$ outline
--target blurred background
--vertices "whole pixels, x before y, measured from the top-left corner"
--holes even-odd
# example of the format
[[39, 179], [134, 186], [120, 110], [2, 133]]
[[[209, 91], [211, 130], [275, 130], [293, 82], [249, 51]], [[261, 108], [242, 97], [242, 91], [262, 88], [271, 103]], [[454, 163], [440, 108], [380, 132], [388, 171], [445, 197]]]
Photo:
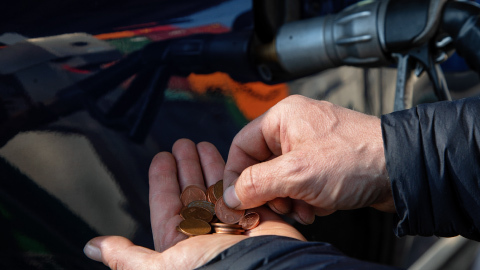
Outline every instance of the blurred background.
[[[153, 248], [148, 205], [148, 170], [152, 156], [161, 151], [170, 151], [176, 139], [189, 138], [195, 142], [208, 141], [216, 145], [225, 159], [232, 139], [243, 126], [289, 95], [296, 94], [327, 101], [358, 111], [378, 116], [392, 112], [395, 92], [396, 67], [381, 68], [340, 67], [289, 82], [271, 85], [258, 82], [241, 83], [220, 72], [170, 77], [151, 129], [142, 143], [133, 142], [125, 133], [105, 125], [86, 110], [80, 110], [39, 127], [18, 134], [0, 149], [0, 265], [3, 269], [106, 269], [103, 265], [91, 261], [84, 256], [82, 250], [88, 240], [98, 235], [122, 235], [143, 246]], [[242, 0], [167, 1], [163, 0], [94, 0], [44, 1], [20, 0], [4, 3], [0, 12], [0, 101], [4, 103], [0, 115], [0, 124], [13, 111], [21, 110], [33, 103], [49, 100], [59, 91], [95, 74], [103, 68], [151, 43], [201, 33], [215, 34], [254, 29], [255, 3]], [[476, 242], [453, 238], [444, 243], [435, 237], [414, 237], [396, 238], [393, 233], [393, 216], [370, 209], [339, 211], [329, 217], [318, 217], [312, 226], [295, 225], [309, 240], [329, 242], [348, 255], [364, 260], [402, 267], [418, 267], [413, 264], [422, 258], [431, 269], [467, 269], [474, 266], [478, 246]], [[262, 9], [265, 20], [278, 24], [298, 19], [336, 13], [358, 1], [286, 0]], [[453, 98], [460, 98], [479, 94], [480, 89], [478, 75], [469, 69], [460, 57], [454, 55], [442, 65]], [[436, 101], [429, 78], [423, 74], [414, 85], [414, 104]], [[119, 94], [110, 94], [101, 99], [97, 105], [101, 108], [110, 106]], [[118, 85], [120, 93], [129, 87], [133, 79]], [[443, 249], [447, 244], [456, 248]]]

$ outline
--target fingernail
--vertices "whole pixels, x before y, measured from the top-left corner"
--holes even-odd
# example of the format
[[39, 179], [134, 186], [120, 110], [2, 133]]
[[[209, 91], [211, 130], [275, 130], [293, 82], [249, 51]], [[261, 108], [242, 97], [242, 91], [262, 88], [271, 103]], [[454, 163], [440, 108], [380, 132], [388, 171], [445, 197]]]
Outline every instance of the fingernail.
[[229, 186], [224, 192], [223, 197], [224, 201], [227, 205], [230, 208], [234, 209], [240, 205], [241, 203], [236, 193], [234, 186]]
[[274, 205], [269, 202], [267, 204], [271, 210], [278, 214], [282, 215], [286, 214], [281, 212], [274, 206]]
[[101, 262], [102, 261], [102, 257], [101, 252], [99, 248], [93, 245], [89, 242], [85, 245], [85, 246], [83, 250], [85, 255], [89, 258], [93, 260]]
[[315, 215], [310, 215], [310, 216], [306, 218], [305, 222], [309, 225], [314, 223], [315, 219]]
[[276, 205], [270, 202], [267, 203], [267, 204], [270, 208], [270, 209], [276, 213], [281, 215], [285, 215], [289, 213], [289, 211], [281, 211], [275, 206]]
[[295, 212], [291, 214], [291, 217], [295, 219], [295, 220], [303, 225], [309, 225], [313, 223], [315, 219], [315, 216], [312, 216], [307, 219], [301, 218], [299, 214]]

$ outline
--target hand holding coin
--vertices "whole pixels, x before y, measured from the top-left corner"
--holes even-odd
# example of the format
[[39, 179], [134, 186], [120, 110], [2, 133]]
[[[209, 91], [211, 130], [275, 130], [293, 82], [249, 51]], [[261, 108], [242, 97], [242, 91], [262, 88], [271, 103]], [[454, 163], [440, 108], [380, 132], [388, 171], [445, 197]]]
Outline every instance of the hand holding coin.
[[[301, 234], [277, 215], [266, 208], [251, 209], [261, 217], [261, 222], [255, 227], [242, 233], [244, 235], [230, 234], [242, 229], [225, 223], [221, 221], [215, 223], [220, 233], [190, 237], [177, 230], [177, 226], [185, 220], [197, 219], [207, 223], [211, 213], [194, 208], [207, 208], [213, 206], [199, 201], [211, 202], [208, 197], [216, 202], [222, 197], [215, 197], [215, 188], [209, 194], [208, 189], [216, 184], [223, 176], [225, 164], [217, 149], [210, 143], [200, 143], [196, 145], [190, 140], [183, 139], [176, 142], [173, 147], [172, 153], [164, 152], [157, 154], [150, 165], [149, 178], [150, 187], [149, 196], [152, 229], [155, 247], [155, 251], [135, 245], [129, 240], [123, 237], [115, 236], [105, 236], [92, 239], [85, 247], [85, 254], [92, 259], [102, 262], [113, 269], [147, 269], [162, 266], [167, 269], [191, 269], [201, 266], [229, 247], [248, 237], [264, 235], [280, 235], [305, 240]], [[236, 223], [245, 222], [246, 226], [254, 226], [248, 221], [256, 219], [248, 216], [248, 211]], [[183, 227], [198, 229], [198, 222], [194, 221], [193, 225], [189, 220]], [[182, 192], [192, 185], [194, 190], [188, 190], [183, 197]], [[189, 210], [182, 211], [184, 206], [183, 202], [188, 203]], [[230, 213], [227, 213], [227, 221], [230, 220]], [[205, 198], [201, 194], [198, 189], [203, 191]]]

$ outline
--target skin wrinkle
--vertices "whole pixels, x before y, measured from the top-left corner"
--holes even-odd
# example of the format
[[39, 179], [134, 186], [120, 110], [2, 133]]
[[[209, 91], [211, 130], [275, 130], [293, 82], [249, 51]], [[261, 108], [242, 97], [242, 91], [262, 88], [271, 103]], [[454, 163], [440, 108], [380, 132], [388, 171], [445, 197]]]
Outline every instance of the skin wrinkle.
[[[119, 254], [122, 254], [120, 253], [125, 252], [124, 249], [120, 250], [110, 248], [102, 241], [100, 244], [100, 245], [105, 247], [101, 249], [106, 249], [107, 252], [102, 252], [102, 258], [111, 257], [112, 259], [108, 261], [108, 266], [113, 269], [120, 269], [118, 268], [119, 262], [122, 260], [119, 260]], [[104, 259], [103, 259], [104, 261], [106, 260]]]
[[279, 141], [276, 141], [276, 148], [274, 149], [280, 149], [280, 153], [274, 153], [278, 156], [290, 152], [292, 147], [291, 146], [290, 141], [289, 143], [286, 139], [288, 133], [287, 131], [287, 127], [280, 122], [279, 131], [278, 130], [279, 136], [276, 136], [274, 137], [279, 139]]
[[251, 194], [259, 194], [257, 190], [256, 184], [254, 184], [258, 182], [254, 180], [253, 166], [249, 166], [251, 167], [247, 168], [249, 177], [249, 181], [248, 186], [250, 187], [247, 191], [248, 193], [248, 190], [253, 190], [253, 193]]
[[289, 143], [288, 144], [286, 139], [287, 135], [287, 128], [286, 126], [281, 124], [282, 123], [280, 120], [280, 125], [278, 130], [279, 134], [279, 136], [274, 136], [274, 138], [278, 138], [278, 141], [275, 141], [275, 149], [280, 149], [280, 152], [282, 153], [276, 153], [277, 157], [278, 156], [282, 154], [287, 153], [291, 151], [291, 146]]
[[213, 161], [208, 163], [204, 163], [200, 164], [203, 165], [201, 166], [207, 168], [212, 165], [218, 164], [218, 162]]
[[[164, 183], [168, 183], [170, 181], [168, 180], [173, 174], [176, 178], [177, 176], [177, 174], [175, 173], [163, 171], [159, 171], [161, 172], [157, 172], [151, 173], [149, 175], [150, 180], [149, 182], [151, 186], [152, 182], [151, 184], [152, 181], [159, 182], [163, 186], [165, 186]], [[176, 191], [176, 188], [174, 187], [169, 187], [172, 191]], [[151, 193], [154, 194], [156, 193]], [[153, 180], [154, 179], [156, 180]]]

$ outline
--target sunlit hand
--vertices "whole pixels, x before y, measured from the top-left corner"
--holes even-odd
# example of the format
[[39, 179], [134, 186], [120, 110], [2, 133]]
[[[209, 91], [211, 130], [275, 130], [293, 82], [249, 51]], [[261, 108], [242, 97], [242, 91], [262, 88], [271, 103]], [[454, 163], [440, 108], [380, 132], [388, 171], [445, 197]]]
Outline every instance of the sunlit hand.
[[92, 239], [85, 247], [85, 254], [90, 258], [101, 262], [113, 269], [191, 269], [201, 266], [229, 247], [248, 237], [264, 235], [279, 235], [304, 240], [301, 234], [277, 215], [265, 208], [259, 208], [254, 210], [261, 215], [261, 223], [253, 230], [246, 232], [246, 235], [223, 235], [217, 234], [198, 236], [190, 238], [180, 233], [176, 229], [182, 219], [179, 214], [182, 207], [180, 199], [181, 190], [190, 185], [195, 185], [205, 190], [223, 177], [225, 164], [220, 154], [212, 144], [204, 142], [196, 145], [190, 140], [183, 139], [176, 142], [173, 147], [172, 154], [165, 152], [157, 154], [150, 167], [149, 176], [150, 190], [149, 195], [152, 227], [155, 247], [155, 251], [135, 245], [128, 239], [118, 236], [105, 236]]
[[338, 210], [354, 209], [363, 207], [372, 206], [380, 210], [392, 212], [394, 208], [390, 185], [387, 174], [384, 153], [380, 119], [337, 106], [327, 102], [314, 100], [301, 96], [290, 96], [244, 127], [234, 139], [228, 157], [224, 179], [224, 200], [231, 207], [242, 209], [255, 207], [267, 203], [275, 212], [285, 214], [290, 213], [299, 223], [308, 224], [313, 222], [315, 215], [326, 215]]

